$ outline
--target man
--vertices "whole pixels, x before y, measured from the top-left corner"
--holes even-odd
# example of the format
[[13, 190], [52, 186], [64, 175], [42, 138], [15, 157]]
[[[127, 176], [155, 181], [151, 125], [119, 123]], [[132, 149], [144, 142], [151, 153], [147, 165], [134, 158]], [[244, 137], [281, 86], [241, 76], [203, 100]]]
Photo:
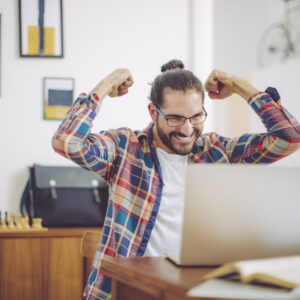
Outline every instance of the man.
[[151, 256], [164, 255], [165, 250], [175, 246], [179, 241], [180, 225], [178, 221], [182, 211], [184, 191], [184, 170], [188, 163], [271, 163], [292, 153], [300, 147], [300, 126], [296, 121], [281, 105], [276, 90], [270, 88], [268, 93], [258, 92], [251, 84], [239, 78], [217, 70], [213, 71], [206, 82], [205, 88], [211, 99], [223, 99], [235, 92], [243, 97], [260, 117], [268, 130], [265, 134], [247, 134], [234, 139], [222, 137], [215, 133], [202, 134], [206, 113], [203, 105], [204, 93], [201, 82], [192, 72], [183, 69], [183, 64], [179, 61], [173, 60], [162, 67], [163, 73], [156, 77], [152, 84], [150, 98], [151, 102], [148, 107], [153, 122], [143, 131], [135, 132], [128, 128], [124, 128], [93, 134], [89, 131], [106, 95], [113, 97], [121, 96], [127, 93], [134, 81], [128, 69], [118, 69], [104, 79], [87, 95], [81, 94], [70, 110], [53, 138], [53, 147], [56, 152], [72, 160], [84, 168], [98, 174], [108, 182], [110, 191], [106, 216], [101, 239], [95, 258], [85, 293], [87, 299], [103, 299], [110, 298], [111, 282], [109, 278], [105, 278], [99, 271], [101, 260], [104, 256]]

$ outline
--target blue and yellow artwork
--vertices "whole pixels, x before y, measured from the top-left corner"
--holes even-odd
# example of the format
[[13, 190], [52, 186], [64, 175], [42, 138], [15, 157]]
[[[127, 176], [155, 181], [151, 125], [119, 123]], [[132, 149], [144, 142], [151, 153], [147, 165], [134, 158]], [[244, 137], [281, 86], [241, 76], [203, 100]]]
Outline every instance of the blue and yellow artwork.
[[48, 120], [59, 120], [63, 119], [67, 112], [71, 108], [73, 102], [74, 82], [74, 78], [53, 78], [47, 77], [49, 78], [44, 78], [44, 118]]
[[20, 18], [20, 31], [21, 37], [20, 52], [21, 56], [50, 56], [62, 57], [63, 55], [62, 21], [62, 0], [19, 0]]

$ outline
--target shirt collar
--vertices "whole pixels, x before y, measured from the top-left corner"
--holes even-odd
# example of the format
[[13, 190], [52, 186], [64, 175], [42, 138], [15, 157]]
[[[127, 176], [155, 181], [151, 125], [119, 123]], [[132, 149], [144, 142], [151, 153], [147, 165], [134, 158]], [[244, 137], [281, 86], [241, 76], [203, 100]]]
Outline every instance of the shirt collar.
[[154, 122], [150, 122], [152, 123], [149, 123], [147, 127], [138, 133], [137, 137], [138, 137], [139, 140], [140, 138], [148, 136], [150, 131], [152, 131], [153, 125], [154, 127]]

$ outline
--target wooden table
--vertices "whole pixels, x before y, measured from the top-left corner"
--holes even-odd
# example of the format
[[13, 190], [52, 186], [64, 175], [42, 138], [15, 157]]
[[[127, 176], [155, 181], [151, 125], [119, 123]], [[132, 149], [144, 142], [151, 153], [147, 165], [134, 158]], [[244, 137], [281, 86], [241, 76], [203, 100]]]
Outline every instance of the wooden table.
[[188, 298], [186, 294], [188, 290], [200, 283], [202, 276], [213, 269], [211, 268], [183, 267], [178, 267], [165, 258], [159, 257], [136, 257], [132, 258], [106, 258], [102, 260], [101, 272], [112, 278], [112, 300], [119, 300], [131, 299], [155, 300], [160, 299], [167, 300], [198, 299], [196, 298]]
[[46, 231], [34, 232], [36, 231], [20, 232], [0, 232], [0, 299], [7, 300], [63, 300], [67, 299], [78, 300], [82, 300], [82, 296], [86, 277], [85, 271], [90, 267], [85, 268], [84, 259], [80, 252], [81, 239], [84, 232], [90, 230], [94, 230], [101, 231], [101, 228], [89, 228], [53, 228]]

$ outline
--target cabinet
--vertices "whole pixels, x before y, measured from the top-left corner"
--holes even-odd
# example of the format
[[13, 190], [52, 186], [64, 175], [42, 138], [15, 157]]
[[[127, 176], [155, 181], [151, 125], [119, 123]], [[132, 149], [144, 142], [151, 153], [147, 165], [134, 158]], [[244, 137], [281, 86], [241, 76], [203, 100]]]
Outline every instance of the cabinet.
[[0, 232], [0, 299], [3, 300], [55, 300], [66, 299], [81, 300], [86, 278], [85, 270], [88, 270], [90, 266], [86, 266], [84, 259], [80, 252], [81, 239], [84, 232], [90, 230], [97, 230], [101, 231], [101, 228], [51, 228], [47, 231], [39, 232], [30, 231], [26, 232]]

